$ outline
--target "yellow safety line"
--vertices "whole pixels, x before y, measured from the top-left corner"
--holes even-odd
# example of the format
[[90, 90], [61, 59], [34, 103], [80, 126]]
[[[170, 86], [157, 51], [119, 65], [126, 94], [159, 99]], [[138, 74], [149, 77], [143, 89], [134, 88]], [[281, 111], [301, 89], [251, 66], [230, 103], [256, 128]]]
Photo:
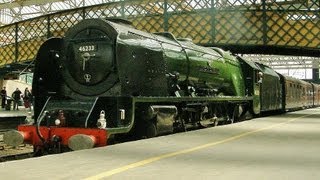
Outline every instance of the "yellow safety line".
[[167, 158], [192, 152], [206, 148], [224, 143], [235, 140], [254, 133], [273, 128], [277, 126], [281, 126], [281, 125], [289, 123], [298, 119], [316, 114], [317, 113], [311, 113], [313, 114], [304, 115], [300, 117], [294, 118], [284, 122], [276, 124], [263, 128], [243, 133], [218, 141], [209, 143], [195, 147], [183, 150], [165, 154], [159, 156], [153, 157], [140, 161], [120, 167], [115, 169], [98, 174], [97, 175], [86, 178], [86, 180], [92, 180], [105, 178], [125, 171], [131, 169], [146, 165], [147, 164]]

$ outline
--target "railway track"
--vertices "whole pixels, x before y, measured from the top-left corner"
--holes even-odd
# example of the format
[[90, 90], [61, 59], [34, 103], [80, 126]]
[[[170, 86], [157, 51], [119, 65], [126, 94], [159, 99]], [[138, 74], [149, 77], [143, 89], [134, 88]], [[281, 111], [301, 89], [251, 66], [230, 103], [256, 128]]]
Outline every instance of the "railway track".
[[21, 145], [16, 147], [8, 146], [3, 143], [3, 134], [10, 129], [1, 129], [0, 132], [0, 162], [1, 162], [24, 159], [29, 158], [33, 156], [33, 147], [29, 145]]

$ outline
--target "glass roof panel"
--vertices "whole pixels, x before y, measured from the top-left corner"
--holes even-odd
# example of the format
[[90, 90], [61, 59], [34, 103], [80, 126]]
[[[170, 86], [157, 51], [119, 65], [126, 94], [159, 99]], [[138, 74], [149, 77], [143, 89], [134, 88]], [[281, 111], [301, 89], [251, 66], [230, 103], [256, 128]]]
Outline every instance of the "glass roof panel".
[[121, 0], [89, 0], [91, 1], [85, 0], [0, 0], [0, 26], [13, 23], [19, 21], [47, 14], [53, 13], [58, 11], [76, 8], [98, 4], [110, 2], [123, 1]]

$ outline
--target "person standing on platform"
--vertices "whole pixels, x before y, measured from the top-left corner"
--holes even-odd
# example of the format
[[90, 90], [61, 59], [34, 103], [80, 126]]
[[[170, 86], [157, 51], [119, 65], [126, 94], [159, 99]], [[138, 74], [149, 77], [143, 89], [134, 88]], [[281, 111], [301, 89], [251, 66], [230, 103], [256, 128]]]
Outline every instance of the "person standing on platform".
[[1, 90], [1, 96], [2, 102], [1, 107], [4, 108], [5, 108], [6, 102], [6, 95], [7, 97], [6, 87], [2, 87], [4, 88]]
[[29, 108], [31, 111], [31, 104], [30, 99], [31, 101], [31, 96], [32, 96], [30, 91], [29, 91], [28, 87], [26, 88], [25, 89], [23, 99], [24, 100], [24, 104], [25, 108]]
[[13, 110], [19, 110], [19, 108], [18, 107], [21, 99], [21, 95], [22, 93], [17, 87], [16, 89], [13, 93], [12, 95], [14, 100], [14, 105]]

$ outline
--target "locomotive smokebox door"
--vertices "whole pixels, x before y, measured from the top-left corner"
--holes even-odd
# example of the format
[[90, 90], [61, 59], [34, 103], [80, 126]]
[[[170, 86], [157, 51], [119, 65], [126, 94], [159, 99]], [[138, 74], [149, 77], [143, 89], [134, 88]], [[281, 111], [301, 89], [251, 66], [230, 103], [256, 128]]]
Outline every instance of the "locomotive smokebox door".
[[84, 20], [77, 24], [66, 33], [65, 42], [65, 55], [61, 64], [62, 67], [67, 67], [62, 69], [62, 73], [66, 79], [67, 85], [70, 89], [81, 94], [90, 96], [102, 94], [112, 88], [118, 80], [118, 76], [116, 70], [116, 64], [115, 45], [117, 34], [116, 30], [108, 23], [101, 19], [97, 19], [95, 20]]

